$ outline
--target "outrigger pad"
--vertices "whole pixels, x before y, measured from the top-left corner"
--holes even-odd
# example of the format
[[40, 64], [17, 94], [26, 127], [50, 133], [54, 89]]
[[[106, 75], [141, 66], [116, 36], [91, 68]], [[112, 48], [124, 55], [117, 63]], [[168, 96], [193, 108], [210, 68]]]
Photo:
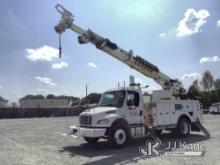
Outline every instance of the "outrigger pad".
[[197, 122], [196, 121], [195, 126], [197, 126], [200, 130], [201, 131], [208, 137], [210, 137], [211, 136], [207, 129], [199, 122]]

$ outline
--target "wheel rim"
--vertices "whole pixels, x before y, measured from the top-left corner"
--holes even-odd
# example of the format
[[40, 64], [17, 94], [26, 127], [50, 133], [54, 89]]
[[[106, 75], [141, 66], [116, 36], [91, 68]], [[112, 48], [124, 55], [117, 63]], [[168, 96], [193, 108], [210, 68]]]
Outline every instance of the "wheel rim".
[[183, 134], [187, 134], [189, 127], [188, 129], [188, 124], [184, 122], [183, 124], [182, 122], [182, 132]]
[[115, 133], [114, 138], [116, 143], [119, 144], [123, 144], [126, 140], [126, 132], [122, 129], [118, 129]]

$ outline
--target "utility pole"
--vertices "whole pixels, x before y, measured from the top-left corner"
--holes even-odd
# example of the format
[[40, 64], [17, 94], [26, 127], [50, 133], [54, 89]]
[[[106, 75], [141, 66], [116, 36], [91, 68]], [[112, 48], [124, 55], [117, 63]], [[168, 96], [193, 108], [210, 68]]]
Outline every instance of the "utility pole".
[[[86, 84], [86, 99], [89, 99], [87, 98], [88, 94], [88, 86], [90, 85]], [[88, 109], [89, 100], [87, 100], [87, 104], [86, 105]]]
[[86, 84], [86, 98], [88, 95], [88, 86], [90, 85]]

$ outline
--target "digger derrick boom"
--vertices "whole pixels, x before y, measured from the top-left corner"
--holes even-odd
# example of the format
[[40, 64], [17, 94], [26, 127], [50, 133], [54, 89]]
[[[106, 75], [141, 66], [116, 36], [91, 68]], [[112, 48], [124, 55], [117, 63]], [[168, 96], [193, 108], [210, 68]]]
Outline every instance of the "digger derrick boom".
[[183, 90], [181, 84], [178, 80], [169, 78], [169, 77], [161, 72], [160, 71], [157, 66], [147, 61], [138, 55], [134, 56], [132, 50], [128, 51], [125, 50], [121, 48], [115, 43], [110, 41], [110, 40], [99, 35], [89, 29], [85, 30], [79, 26], [73, 23], [74, 21], [74, 16], [62, 6], [58, 4], [56, 7], [57, 11], [61, 14], [61, 19], [59, 23], [55, 27], [55, 31], [59, 34], [61, 35], [66, 29], [70, 29], [79, 35], [78, 40], [80, 44], [91, 43], [96, 46], [96, 48], [101, 50], [122, 62], [146, 76], [151, 78], [160, 85], [163, 89], [168, 90], [172, 90], [174, 95], [179, 95]]

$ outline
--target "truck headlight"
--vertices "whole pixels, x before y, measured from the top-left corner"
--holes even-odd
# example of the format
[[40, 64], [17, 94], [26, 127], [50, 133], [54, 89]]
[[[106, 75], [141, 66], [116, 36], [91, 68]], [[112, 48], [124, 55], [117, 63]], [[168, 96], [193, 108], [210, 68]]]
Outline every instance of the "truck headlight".
[[98, 121], [97, 124], [107, 124], [109, 121], [109, 119], [102, 119]]

